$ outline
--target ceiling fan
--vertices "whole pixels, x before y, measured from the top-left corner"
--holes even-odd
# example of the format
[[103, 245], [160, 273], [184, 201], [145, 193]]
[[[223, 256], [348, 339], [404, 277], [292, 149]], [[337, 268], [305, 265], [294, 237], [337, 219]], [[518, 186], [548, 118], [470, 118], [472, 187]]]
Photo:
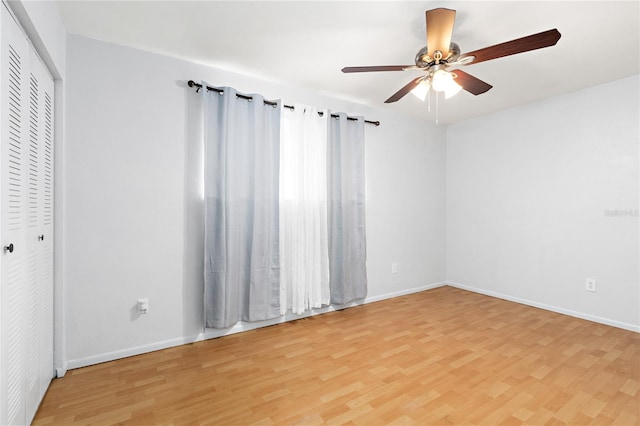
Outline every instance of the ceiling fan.
[[552, 46], [556, 44], [561, 35], [557, 29], [553, 29], [462, 54], [458, 45], [451, 41], [456, 11], [451, 9], [439, 8], [426, 11], [426, 31], [427, 45], [416, 54], [414, 65], [367, 66], [346, 67], [341, 70], [345, 73], [387, 71], [421, 70], [426, 73], [414, 79], [386, 100], [385, 103], [396, 102], [411, 91], [424, 99], [430, 87], [437, 92], [444, 92], [446, 99], [463, 89], [477, 96], [494, 87], [489, 84], [455, 67], [474, 64], [489, 60]]

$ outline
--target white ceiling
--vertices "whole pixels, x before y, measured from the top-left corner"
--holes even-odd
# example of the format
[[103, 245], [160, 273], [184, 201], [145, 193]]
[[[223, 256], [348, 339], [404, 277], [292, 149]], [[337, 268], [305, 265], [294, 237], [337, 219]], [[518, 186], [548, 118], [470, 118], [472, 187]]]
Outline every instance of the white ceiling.
[[420, 73], [415, 71], [344, 74], [340, 71], [344, 66], [413, 64], [416, 52], [426, 44], [424, 11], [428, 9], [445, 7], [457, 10], [453, 39], [466, 52], [554, 28], [563, 35], [556, 46], [468, 66], [463, 70], [495, 86], [488, 92], [477, 97], [463, 91], [453, 98], [439, 103], [439, 122], [444, 125], [638, 74], [640, 66], [640, 1], [490, 1], [204, 1], [57, 1], [66, 28], [71, 33], [178, 57], [352, 101], [435, 121], [435, 108], [429, 113], [425, 104], [410, 95], [393, 104], [384, 104], [384, 100]]

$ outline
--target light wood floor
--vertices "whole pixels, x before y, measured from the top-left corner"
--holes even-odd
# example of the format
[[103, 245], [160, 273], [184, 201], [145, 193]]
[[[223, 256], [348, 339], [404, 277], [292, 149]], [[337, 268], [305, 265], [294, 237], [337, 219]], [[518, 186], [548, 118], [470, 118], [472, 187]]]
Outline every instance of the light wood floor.
[[356, 424], [376, 425], [397, 424], [433, 424], [540, 425], [573, 424], [631, 425], [640, 423], [640, 334], [569, 317], [449, 287], [441, 288], [256, 330], [71, 371], [63, 378], [54, 380], [33, 424], [158, 424], [273, 425]]

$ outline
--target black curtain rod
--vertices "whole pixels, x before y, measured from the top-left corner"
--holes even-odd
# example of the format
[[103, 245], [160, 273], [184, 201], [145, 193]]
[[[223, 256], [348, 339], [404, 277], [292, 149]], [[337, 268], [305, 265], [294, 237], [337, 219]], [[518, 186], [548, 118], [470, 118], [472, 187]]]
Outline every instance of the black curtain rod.
[[[201, 90], [202, 84], [197, 83], [192, 80], [188, 80], [188, 87], [196, 87]], [[207, 86], [207, 90], [215, 91], [219, 93], [223, 93], [223, 89]], [[236, 96], [242, 99], [251, 100], [253, 97], [237, 93]], [[363, 120], [367, 123], [372, 124], [376, 126], [380, 126], [380, 121], [375, 121]], [[264, 100], [264, 104], [275, 106], [278, 104], [272, 101]], [[293, 110], [295, 106], [287, 105], [285, 103], [284, 107]], [[356, 121], [358, 118], [351, 117], [347, 117], [348, 120]], [[332, 117], [338, 117], [338, 114], [331, 114]], [[321, 116], [324, 114], [320, 111], [317, 113]]]

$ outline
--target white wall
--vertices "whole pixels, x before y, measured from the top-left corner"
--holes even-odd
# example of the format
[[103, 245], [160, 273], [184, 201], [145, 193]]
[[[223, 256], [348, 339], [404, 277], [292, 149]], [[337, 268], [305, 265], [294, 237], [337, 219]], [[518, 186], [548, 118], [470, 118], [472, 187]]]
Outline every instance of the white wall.
[[[70, 35], [67, 47], [67, 137], [64, 154], [65, 232], [66, 339], [70, 368], [203, 338], [202, 289], [202, 245], [201, 152], [198, 95], [186, 86], [187, 79], [203, 79], [214, 85], [230, 85], [245, 93], [258, 92], [271, 99], [282, 98], [286, 103], [301, 102], [382, 121], [381, 127], [366, 126], [366, 170], [369, 301], [437, 285], [445, 280], [445, 230], [445, 131], [430, 124], [379, 110], [159, 55]], [[150, 314], [139, 317], [134, 313], [137, 298], [149, 297]], [[391, 262], [398, 262], [398, 274], [391, 275]]]
[[[639, 225], [639, 77], [629, 78], [451, 126], [447, 130], [447, 280], [457, 286], [635, 330], [640, 332]], [[597, 279], [597, 293], [585, 292], [585, 278]]]

